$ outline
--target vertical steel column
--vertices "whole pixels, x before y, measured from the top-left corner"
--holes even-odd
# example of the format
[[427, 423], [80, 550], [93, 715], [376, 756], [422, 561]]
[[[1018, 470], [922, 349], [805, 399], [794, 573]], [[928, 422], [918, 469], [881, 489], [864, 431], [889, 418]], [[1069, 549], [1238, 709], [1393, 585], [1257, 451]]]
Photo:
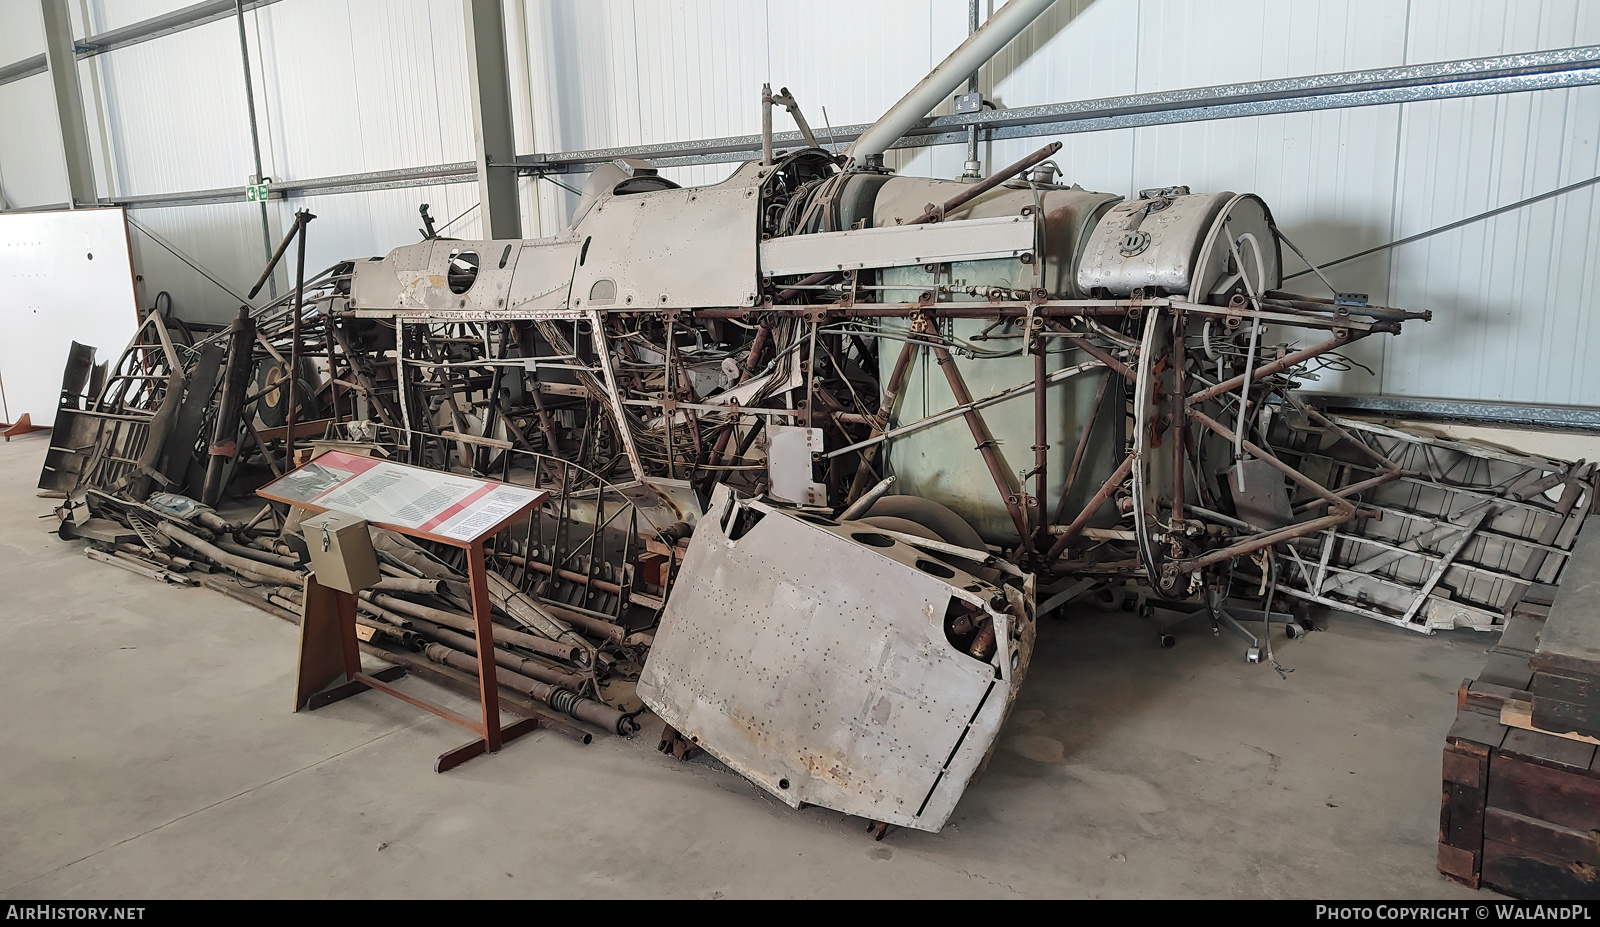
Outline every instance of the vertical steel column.
[[507, 62], [501, 0], [463, 0], [464, 6], [480, 207], [484, 238], [517, 239], [522, 238]]
[[45, 34], [47, 70], [51, 78], [69, 189], [68, 202], [73, 208], [97, 203], [92, 159], [87, 134], [70, 15], [66, 0], [40, 0]]
[[[255, 171], [253, 183], [263, 183], [264, 172], [253, 91], [253, 82], [250, 70], [247, 37], [244, 16], [244, 0], [235, 0], [236, 19], [238, 28], [247, 109], [252, 140]], [[259, 201], [264, 250], [269, 256], [273, 253], [268, 206], [265, 200]], [[275, 300], [278, 295], [276, 277], [268, 276], [269, 296]], [[331, 364], [332, 353], [330, 349], [329, 355]]]
[[[978, 156], [978, 131], [976, 126], [968, 126], [967, 131], [967, 154], [963, 172], [964, 177], [969, 175], [975, 179], [981, 176], [981, 162]], [[969, 36], [978, 30], [980, 23], [979, 0], [969, 0], [968, 11]], [[977, 92], [979, 88], [980, 69], [975, 67], [967, 79], [967, 93]]]

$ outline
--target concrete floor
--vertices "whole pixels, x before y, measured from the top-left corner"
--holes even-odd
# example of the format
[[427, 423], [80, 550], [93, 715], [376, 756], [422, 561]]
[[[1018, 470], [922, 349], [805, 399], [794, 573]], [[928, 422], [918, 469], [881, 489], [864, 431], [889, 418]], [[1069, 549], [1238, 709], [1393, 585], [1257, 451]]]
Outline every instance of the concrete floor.
[[[1244, 661], [1242, 643], [1192, 630], [1163, 652], [1149, 624], [1128, 613], [1085, 612], [1045, 623], [1029, 677], [985, 779], [970, 789], [942, 834], [898, 830], [874, 844], [860, 820], [814, 807], [794, 813], [708, 760], [678, 765], [654, 751], [659, 721], [631, 740], [604, 738], [587, 747], [542, 731], [443, 776], [430, 771], [435, 755], [466, 740], [462, 730], [397, 700], [367, 694], [308, 715], [289, 712], [297, 636], [293, 626], [205, 589], [177, 589], [85, 559], [78, 543], [60, 542], [34, 487], [48, 435], [36, 433], [0, 447], [0, 826], [0, 897], [1068, 897], [1485, 898], [1443, 879], [1434, 871], [1442, 739], [1453, 718], [1456, 686], [1481, 668], [1490, 637], [1459, 631], [1428, 638], [1361, 619], [1333, 616], [1329, 632], [1275, 645], [1289, 677]], [[450, 705], [464, 702], [420, 681], [406, 681]]]

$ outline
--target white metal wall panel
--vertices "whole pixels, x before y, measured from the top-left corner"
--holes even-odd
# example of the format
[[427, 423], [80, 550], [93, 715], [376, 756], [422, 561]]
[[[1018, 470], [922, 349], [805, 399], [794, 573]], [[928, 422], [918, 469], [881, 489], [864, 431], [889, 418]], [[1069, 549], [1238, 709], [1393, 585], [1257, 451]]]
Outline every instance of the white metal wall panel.
[[0, 65], [6, 64], [42, 53], [45, 47], [43, 27], [39, 3], [35, 0], [0, 0], [0, 59]]
[[0, 117], [15, 130], [0, 131], [0, 188], [10, 206], [17, 207], [65, 203], [69, 196], [64, 158], [58, 134], [52, 85], [47, 73], [0, 85]]
[[[264, 153], [275, 176], [307, 178], [473, 160], [474, 153], [461, 0], [432, 0], [395, 3], [384, 0], [347, 0], [321, 3], [285, 2], [264, 7], [246, 18], [259, 17], [260, 27], [252, 37], [252, 55], [259, 59], [257, 105], [270, 153]], [[236, 40], [231, 53], [238, 71]]]
[[[51, 144], [57, 130], [52, 88], [49, 75], [41, 74], [0, 86], [0, 112], [8, 129], [0, 132], [0, 191], [11, 206], [31, 206], [65, 202], [68, 196], [64, 162], [58, 142]], [[42, 54], [45, 44], [38, 0], [0, 0], [0, 65]]]
[[236, 26], [231, 19], [203, 25], [95, 57], [101, 76], [115, 180], [113, 195], [148, 194], [223, 187], [242, 187], [254, 171]]
[[[1587, 361], [1600, 337], [1594, 318], [1600, 307], [1595, 268], [1600, 261], [1600, 206], [1592, 187], [1394, 250], [1390, 259], [1395, 303], [1435, 309], [1435, 322], [1389, 346], [1382, 384], [1383, 393], [1553, 403], [1600, 404], [1600, 373]], [[1600, 174], [1600, 88], [1577, 88], [1536, 93], [1406, 104], [1400, 144], [1393, 237], [1402, 237]], [[1581, 2], [1440, 4], [1419, 2], [1413, 14], [1439, 23], [1437, 30], [1412, 29], [1408, 54], [1412, 60], [1446, 59], [1600, 42], [1600, 8]]]
[[[120, 28], [193, 5], [197, 0], [70, 0], [74, 19], [80, 28], [78, 38], [85, 34], [98, 33]], [[87, 28], [83, 28], [82, 13], [86, 6], [92, 22]]]
[[[143, 310], [151, 307], [159, 291], [167, 291], [180, 318], [201, 321], [225, 322], [231, 320], [241, 303], [185, 263], [185, 259], [205, 268], [207, 272], [242, 296], [254, 282], [265, 262], [260, 237], [259, 213], [255, 204], [232, 203], [129, 211], [131, 239], [136, 270], [138, 303]], [[141, 230], [140, 226], [156, 234], [183, 256], [176, 256]], [[103, 348], [118, 348], [122, 346], [99, 345]]]

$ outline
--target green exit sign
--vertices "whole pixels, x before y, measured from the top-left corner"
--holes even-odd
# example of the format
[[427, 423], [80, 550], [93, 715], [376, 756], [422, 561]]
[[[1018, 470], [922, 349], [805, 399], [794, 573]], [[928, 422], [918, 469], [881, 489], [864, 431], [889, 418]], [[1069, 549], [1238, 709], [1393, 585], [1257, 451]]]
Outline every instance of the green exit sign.
[[258, 184], [248, 185], [244, 188], [247, 201], [253, 202], [260, 201], [265, 201], [269, 198], [268, 183], [263, 182]]

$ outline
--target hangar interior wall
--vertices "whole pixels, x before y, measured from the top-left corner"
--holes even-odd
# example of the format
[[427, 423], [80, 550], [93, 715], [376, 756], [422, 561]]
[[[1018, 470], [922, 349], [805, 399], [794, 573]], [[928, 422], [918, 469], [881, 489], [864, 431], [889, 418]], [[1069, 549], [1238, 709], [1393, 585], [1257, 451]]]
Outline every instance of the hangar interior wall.
[[[964, 0], [823, 0], [726, 3], [710, 0], [510, 0], [505, 3], [517, 150], [528, 154], [758, 133], [761, 82], [792, 90], [816, 130], [875, 119], [966, 35]], [[1329, 260], [1600, 174], [1600, 86], [1067, 135], [1057, 160], [1069, 182], [1124, 195], [1167, 184], [1260, 193], [1287, 234], [1316, 260]], [[1600, 5], [1574, 0], [1062, 0], [981, 71], [980, 89], [1001, 108], [1600, 43]], [[1335, 268], [1334, 282], [1383, 303], [1436, 310], [1434, 322], [1360, 346], [1353, 357], [1373, 370], [1324, 371], [1321, 387], [1351, 392], [1600, 406], [1600, 367], [1584, 360], [1600, 336], [1600, 194], [1592, 187]], [[245, 15], [265, 173], [277, 179], [304, 179], [473, 159], [462, 0], [281, 0]], [[123, 196], [243, 185], [254, 170], [236, 22], [228, 18], [79, 62], [100, 195]], [[307, 263], [314, 269], [416, 240], [420, 202], [464, 238], [479, 234], [472, 183], [274, 200], [268, 208], [274, 241], [299, 207], [314, 211]], [[0, 191], [14, 207], [64, 201], [66, 186], [47, 74], [0, 85], [0, 158]], [[132, 210], [135, 220], [238, 292], [249, 286], [265, 259], [258, 205], [244, 203]], [[235, 300], [138, 230], [133, 235], [146, 306], [165, 288], [186, 317], [225, 321]], [[102, 32], [187, 5], [183, 0], [71, 0], [77, 35]], [[43, 51], [38, 0], [0, 0], [0, 65]], [[522, 180], [525, 235], [551, 234], [563, 224], [575, 198], [548, 181]], [[965, 156], [961, 146], [893, 151], [889, 161], [905, 173], [957, 176]], [[1003, 164], [1045, 143], [1043, 138], [984, 143], [985, 165]], [[684, 185], [720, 181], [731, 164], [666, 169]], [[1323, 287], [1308, 275], [1292, 287], [1315, 294]]]

